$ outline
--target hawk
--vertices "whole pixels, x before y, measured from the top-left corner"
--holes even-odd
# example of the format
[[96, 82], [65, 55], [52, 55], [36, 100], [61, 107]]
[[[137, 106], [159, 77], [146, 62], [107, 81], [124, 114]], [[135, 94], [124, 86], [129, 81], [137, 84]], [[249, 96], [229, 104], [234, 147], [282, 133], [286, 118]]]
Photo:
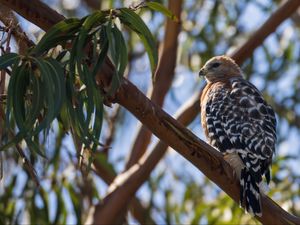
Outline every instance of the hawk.
[[257, 216], [261, 216], [260, 184], [264, 175], [268, 184], [270, 181], [270, 172], [269, 168], [271, 164], [273, 155], [275, 151], [276, 135], [276, 121], [275, 114], [270, 105], [268, 105], [259, 91], [255, 86], [243, 78], [243, 74], [239, 66], [230, 58], [226, 56], [216, 56], [208, 61], [200, 70], [199, 76], [204, 76], [207, 82], [201, 96], [201, 121], [208, 143], [216, 148], [223, 153], [225, 159], [233, 168], [240, 182], [240, 205], [245, 204], [246, 211]]

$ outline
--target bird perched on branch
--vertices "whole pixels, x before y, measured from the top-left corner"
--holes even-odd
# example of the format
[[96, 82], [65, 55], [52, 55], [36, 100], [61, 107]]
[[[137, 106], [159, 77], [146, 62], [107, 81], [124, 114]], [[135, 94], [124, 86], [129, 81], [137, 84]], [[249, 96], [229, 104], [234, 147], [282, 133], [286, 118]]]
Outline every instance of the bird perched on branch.
[[243, 78], [243, 74], [239, 66], [230, 58], [226, 56], [218, 56], [209, 60], [202, 68], [199, 73], [200, 76], [204, 76], [207, 82], [201, 96], [201, 123], [208, 141], [213, 146], [224, 154], [224, 158], [233, 168], [240, 182], [240, 204], [245, 206], [247, 212], [258, 216], [262, 216], [260, 194], [260, 184], [264, 175], [268, 184], [270, 180], [270, 171], [269, 169], [275, 149], [276, 137], [276, 119], [273, 109], [266, 102], [257, 88], [252, 84]]

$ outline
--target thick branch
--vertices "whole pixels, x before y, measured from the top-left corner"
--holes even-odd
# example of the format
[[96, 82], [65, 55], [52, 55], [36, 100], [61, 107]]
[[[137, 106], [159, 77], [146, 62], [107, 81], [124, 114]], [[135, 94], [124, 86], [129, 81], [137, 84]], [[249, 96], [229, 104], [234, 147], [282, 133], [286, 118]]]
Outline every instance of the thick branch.
[[36, 25], [42, 29], [46, 31], [55, 24], [64, 19], [66, 18], [45, 4], [40, 1], [36, 0], [0, 0], [0, 2], [16, 12], [20, 15]]
[[[165, 96], [169, 89], [171, 85], [174, 75], [176, 65], [178, 40], [177, 40], [180, 30], [181, 24], [171, 20], [167, 19], [164, 39], [163, 43], [161, 47], [162, 50], [158, 64], [158, 67], [155, 75], [156, 79], [154, 87], [150, 92], [151, 97], [150, 98], [153, 102], [162, 107], [164, 100]], [[139, 160], [142, 155], [144, 154], [150, 142], [152, 133], [143, 125], [142, 125], [137, 135], [133, 145], [129, 159], [126, 166], [127, 169]], [[182, 0], [169, 0], [169, 8], [180, 20], [180, 16], [182, 7]]]
[[[222, 154], [212, 147], [200, 139], [157, 106], [152, 102], [131, 83], [125, 79], [122, 85], [116, 96], [116, 102], [122, 105], [133, 114], [155, 134], [160, 139], [166, 144], [170, 146], [192, 163], [212, 181], [215, 183], [233, 199], [237, 202], [239, 201], [239, 185], [233, 176], [233, 170], [224, 160]], [[294, 216], [285, 211], [268, 197], [263, 195], [262, 198], [262, 217], [256, 218], [264, 224], [300, 224], [300, 218]], [[129, 190], [128, 186], [139, 186], [135, 181], [137, 171], [141, 167], [137, 164], [129, 169], [132, 183], [126, 182], [122, 183], [122, 188], [118, 188], [118, 195], [112, 195], [111, 199], [118, 200], [122, 199], [122, 196], [135, 194], [133, 189]], [[101, 208], [102, 214], [95, 214], [94, 223], [100, 223], [107, 224], [113, 221], [111, 211], [106, 208]], [[106, 201], [102, 202], [105, 206]]]
[[[132, 195], [134, 196], [130, 196], [130, 198], [122, 200], [122, 202], [126, 201], [126, 206], [128, 202], [129, 204], [129, 208], [132, 214], [135, 218], [140, 224], [155, 224], [155, 222], [150, 216], [146, 209], [141, 203], [139, 199], [136, 196]], [[100, 163], [96, 161], [93, 164], [95, 168], [95, 172], [101, 177], [106, 184], [111, 185], [115, 178], [116, 178], [116, 174], [115, 174], [109, 170]], [[92, 218], [88, 218], [88, 221], [93, 219]]]
[[[274, 31], [279, 24], [286, 18], [290, 15], [288, 13], [292, 14], [293, 12], [289, 10], [286, 11], [286, 14], [281, 12], [287, 9], [290, 9], [296, 5], [293, 5], [297, 2], [297, 7], [299, 6], [299, 2], [296, 1], [289, 1], [280, 8], [269, 18], [266, 22], [255, 34], [265, 38]], [[113, 193], [106, 198], [106, 200], [111, 199], [104, 202], [108, 205], [110, 200], [113, 206], [114, 200], [118, 201], [119, 197], [122, 196], [121, 199], [125, 199], [127, 195], [130, 199], [130, 194], [135, 192], [139, 186], [138, 183], [138, 178], [139, 171], [131, 168], [126, 176], [127, 177], [130, 173], [130, 179], [124, 181], [124, 175], [121, 180], [123, 180], [121, 188], [116, 190], [118, 198], [114, 198]], [[239, 59], [240, 56], [243, 55], [243, 57], [249, 57], [257, 46], [261, 44], [265, 39], [259, 39], [259, 42], [253, 41], [255, 38], [254, 34], [249, 40], [232, 55], [232, 59], [233, 58], [240, 64], [244, 61]], [[195, 106], [187, 109], [186, 114], [190, 114], [192, 116], [189, 118], [193, 118], [199, 113], [199, 107], [197, 110], [196, 104], [198, 100], [195, 100]], [[269, 216], [264, 215], [264, 218], [259, 218], [265, 221], [272, 221], [272, 216], [271, 212]], [[270, 208], [276, 208], [276, 205], [271, 205], [272, 201], [268, 200], [266, 204], [264, 201], [264, 205]], [[101, 214], [95, 214], [95, 222]], [[139, 168], [143, 173], [147, 174], [147, 172], [142, 169], [142, 166]], [[107, 210], [111, 213], [107, 215], [112, 215], [113, 219], [113, 213], [111, 210]], [[105, 208], [101, 208], [102, 213], [105, 212]], [[281, 213], [284, 214], [286, 213], [280, 208]], [[141, 161], [137, 165], [142, 165]], [[281, 224], [284, 224], [284, 221], [281, 221]], [[270, 28], [270, 24], [273, 25]], [[125, 193], [127, 189], [128, 193]], [[111, 208], [107, 205], [105, 205], [109, 208]], [[120, 189], [122, 193], [124, 194], [120, 193]], [[118, 207], [121, 205], [119, 203]], [[288, 217], [290, 215], [285, 215]], [[142, 180], [140, 184], [142, 184]], [[132, 167], [135, 168], [136, 166]], [[135, 182], [131, 181], [134, 180]], [[269, 211], [272, 212], [272, 210]], [[280, 222], [280, 220], [277, 221]]]
[[[268, 36], [273, 33], [282, 22], [296, 11], [300, 4], [300, 1], [296, 0], [288, 0], [272, 14], [269, 18], [251, 37], [232, 54], [230, 55], [240, 66], [244, 61], [244, 60], [251, 56], [254, 50], [261, 45]], [[199, 114], [198, 107], [188, 108], [186, 112], [185, 111], [186, 115], [189, 115], [192, 120]], [[195, 100], [195, 103], [199, 101]]]
[[[99, 221], [98, 218], [102, 218], [101, 223], [105, 224], [114, 223], [116, 218], [119, 216], [120, 212], [123, 208], [126, 208], [127, 202], [131, 202], [132, 197], [134, 201], [134, 195], [131, 193], [135, 193], [140, 186], [148, 179], [151, 173], [161, 159], [164, 155], [168, 147], [169, 146], [162, 141], [159, 141], [153, 149], [148, 155], [146, 154], [134, 165], [129, 169], [122, 174], [118, 175], [114, 182], [110, 187], [110, 193], [105, 198], [101, 207], [97, 206], [94, 221], [95, 224]], [[191, 122], [191, 118], [187, 113], [189, 108], [198, 108], [199, 112], [200, 108], [199, 102], [195, 103], [195, 99], [199, 99], [199, 95], [197, 94], [188, 102], [181, 108], [176, 112], [178, 122], [186, 126]]]
[[[124, 106], [145, 124], [154, 133], [166, 143], [178, 150], [178, 152], [184, 156], [195, 165], [209, 178], [213, 181], [232, 197], [236, 202], [238, 199], [238, 185], [235, 183], [231, 183], [227, 180], [232, 180], [230, 176], [228, 179], [228, 174], [232, 174], [232, 170], [227, 163], [223, 161], [221, 154], [200, 140], [170, 117], [148, 99], [135, 87], [129, 81], [125, 80], [120, 90], [117, 95], [117, 101]], [[267, 197], [263, 195], [263, 217], [257, 218], [264, 223], [272, 223], [285, 224], [289, 222], [296, 224], [300, 224], [299, 218], [292, 216], [283, 210], [271, 200]], [[294, 0], [289, 0], [281, 7], [293, 6], [295, 11], [300, 3], [300, 1]], [[275, 26], [280, 19], [281, 22], [293, 12], [292, 10], [288, 10], [284, 13], [277, 16]], [[251, 46], [246, 48], [248, 56], [253, 52], [250, 51], [257, 47], [257, 43], [253, 42]], [[20, 0], [10, 1], [0, 0], [0, 2], [19, 2], [30, 5], [29, 3]], [[20, 9], [12, 4], [12, 8], [20, 14], [23, 15], [19, 11], [24, 11], [22, 8]], [[239, 56], [236, 52], [234, 55], [239, 64], [238, 57], [246, 58], [243, 53]], [[29, 15], [28, 13], [24, 13], [26, 18], [33, 22]], [[269, 33], [273, 32], [273, 28], [269, 31]], [[109, 71], [106, 75], [112, 75]], [[222, 172], [226, 171], [225, 176]], [[143, 117], [145, 112], [147, 116]], [[37, 8], [35, 11], [39, 11]]]

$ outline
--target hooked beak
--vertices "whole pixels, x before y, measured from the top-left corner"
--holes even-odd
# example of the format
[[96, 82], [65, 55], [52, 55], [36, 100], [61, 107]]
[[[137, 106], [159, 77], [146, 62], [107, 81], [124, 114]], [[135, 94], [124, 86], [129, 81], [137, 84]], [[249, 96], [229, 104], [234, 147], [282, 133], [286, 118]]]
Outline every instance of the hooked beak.
[[205, 76], [205, 69], [203, 67], [199, 72], [199, 78], [201, 76]]

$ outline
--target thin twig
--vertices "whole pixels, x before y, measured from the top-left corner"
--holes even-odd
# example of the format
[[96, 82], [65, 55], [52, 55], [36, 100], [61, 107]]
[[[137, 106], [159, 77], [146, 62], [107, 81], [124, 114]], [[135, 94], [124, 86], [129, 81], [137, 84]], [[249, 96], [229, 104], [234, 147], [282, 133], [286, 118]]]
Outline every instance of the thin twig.
[[[25, 168], [28, 172], [31, 178], [36, 184], [37, 187], [41, 186], [40, 185], [37, 174], [33, 166], [26, 156], [23, 150], [20, 146], [21, 145], [17, 144], [15, 146], [17, 150], [17, 151], [21, 158]], [[5, 115], [3, 110], [4, 109], [0, 108], [0, 114], [1, 118], [0, 119], [2, 123], [3, 123]], [[15, 135], [11, 129], [8, 132], [11, 137], [15, 136]], [[4, 128], [4, 125], [1, 127]]]
[[107, 155], [108, 155], [108, 153], [111, 148], [112, 147], [110, 147], [113, 142], [115, 133], [117, 126], [117, 119], [119, 118], [121, 106], [117, 105], [110, 117], [107, 120], [109, 129], [108, 127], [108, 129], [107, 136], [104, 142], [104, 146], [101, 151]]
[[27, 50], [30, 47], [34, 45], [34, 42], [28, 38], [28, 37], [19, 24], [19, 22], [17, 18], [10, 9], [2, 4], [0, 4], [0, 19], [5, 26], [11, 28], [11, 32], [15, 39], [19, 48], [19, 53], [24, 54]]

